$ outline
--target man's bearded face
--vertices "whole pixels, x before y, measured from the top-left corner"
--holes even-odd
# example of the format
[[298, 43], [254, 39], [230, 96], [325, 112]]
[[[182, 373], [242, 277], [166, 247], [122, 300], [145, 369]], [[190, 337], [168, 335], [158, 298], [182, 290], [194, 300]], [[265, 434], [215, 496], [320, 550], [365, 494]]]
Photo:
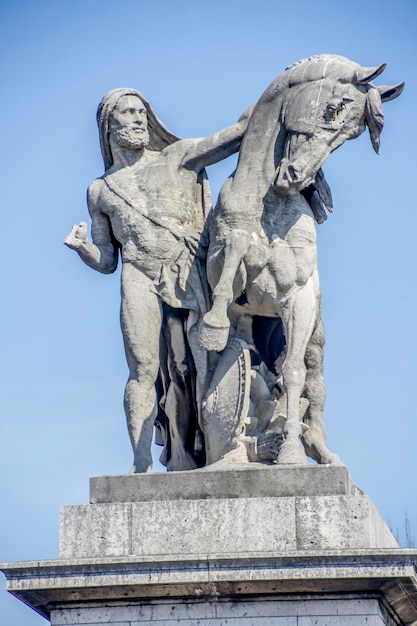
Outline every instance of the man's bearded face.
[[147, 115], [145, 107], [139, 97], [131, 95], [127, 95], [121, 97], [112, 113], [110, 123], [110, 132], [115, 142], [121, 147], [131, 150], [138, 150], [145, 147], [149, 144], [149, 137]]

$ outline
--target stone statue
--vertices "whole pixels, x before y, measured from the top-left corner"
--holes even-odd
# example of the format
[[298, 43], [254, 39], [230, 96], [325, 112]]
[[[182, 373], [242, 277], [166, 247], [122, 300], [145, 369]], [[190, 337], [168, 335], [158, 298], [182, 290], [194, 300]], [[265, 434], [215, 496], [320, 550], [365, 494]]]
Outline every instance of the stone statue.
[[236, 152], [247, 124], [248, 112], [235, 125], [205, 138], [182, 140], [167, 130], [142, 94], [133, 89], [116, 89], [105, 95], [98, 108], [97, 117], [105, 174], [91, 184], [88, 190], [88, 206], [91, 219], [92, 242], [87, 239], [87, 223], [75, 224], [64, 243], [76, 251], [85, 263], [101, 273], [115, 272], [120, 251], [123, 264], [121, 279], [121, 325], [129, 372], [124, 401], [129, 433], [134, 454], [133, 472], [147, 472], [152, 468], [151, 445], [154, 423], [158, 413], [165, 446], [164, 457], [168, 469], [191, 469], [205, 464], [205, 454], [199, 412], [202, 396], [207, 386], [208, 354], [199, 344], [199, 325], [209, 306], [209, 295], [205, 269], [207, 242], [205, 224], [211, 205], [209, 187], [204, 168]]
[[[321, 317], [321, 294], [317, 266], [315, 221], [320, 223], [326, 219], [325, 207], [332, 211], [331, 194], [321, 168], [330, 153], [350, 139], [357, 138], [368, 126], [374, 150], [378, 152], [383, 121], [382, 102], [394, 99], [401, 93], [403, 86], [375, 87], [371, 81], [380, 75], [386, 66], [366, 68], [336, 55], [321, 55], [300, 62], [290, 67], [269, 86], [256, 105], [241, 145], [237, 169], [222, 187], [211, 224], [207, 268], [208, 279], [213, 290], [211, 310], [204, 316], [200, 343], [209, 351], [223, 352], [204, 402], [204, 417], [207, 457], [210, 463], [229, 458], [244, 460], [263, 460], [255, 448], [269, 440], [267, 459], [286, 464], [306, 463], [305, 452], [319, 463], [340, 463], [339, 457], [328, 450], [322, 416], [325, 394], [322, 372], [324, 333]], [[226, 375], [232, 392], [233, 408], [226, 419], [223, 384]]]
[[[86, 223], [75, 225], [64, 243], [77, 251], [83, 261], [103, 274], [115, 271], [120, 248], [123, 263], [121, 319], [126, 355], [130, 372], [125, 394], [125, 408], [134, 457], [133, 472], [149, 471], [152, 464], [150, 449], [154, 423], [164, 448], [162, 457], [169, 470], [193, 469], [208, 464], [246, 463], [250, 462], [296, 464], [306, 463], [306, 454], [321, 464], [341, 464], [339, 457], [327, 448], [323, 417], [325, 390], [323, 375], [324, 330], [321, 315], [321, 293], [317, 264], [315, 224], [327, 219], [326, 208], [332, 212], [332, 195], [321, 168], [332, 151], [369, 128], [372, 145], [378, 153], [383, 120], [382, 103], [399, 96], [404, 85], [377, 87], [371, 82], [383, 72], [385, 64], [369, 69], [336, 55], [321, 55], [298, 62], [273, 81], [255, 106], [247, 110], [235, 125], [206, 138], [183, 140], [169, 132], [156, 116], [146, 99], [136, 90], [118, 89], [106, 94], [98, 108], [98, 122], [105, 172], [88, 190], [88, 204], [92, 222], [92, 242], [88, 241]], [[237, 168], [222, 187], [215, 210], [210, 213], [211, 203], [205, 168], [240, 149]]]

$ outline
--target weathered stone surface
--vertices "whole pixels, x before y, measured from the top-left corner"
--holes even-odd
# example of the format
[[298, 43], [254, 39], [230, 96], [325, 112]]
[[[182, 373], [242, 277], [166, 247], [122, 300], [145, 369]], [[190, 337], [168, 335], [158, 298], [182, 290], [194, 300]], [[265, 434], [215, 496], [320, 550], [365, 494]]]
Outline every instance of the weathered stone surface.
[[[383, 120], [382, 102], [398, 97], [402, 90], [402, 85], [388, 89], [375, 87], [372, 82], [385, 70], [385, 64], [367, 69], [343, 57], [325, 54], [305, 59], [289, 67], [269, 85], [258, 101], [251, 116], [240, 148], [238, 166], [222, 187], [210, 225], [210, 237], [207, 263], [212, 291], [212, 307], [203, 317], [201, 343], [210, 351], [223, 351], [233, 341], [241, 339], [258, 348], [263, 363], [254, 365], [264, 377], [271, 396], [262, 400], [279, 401], [268, 425], [261, 419], [252, 429], [252, 435], [282, 434], [283, 440], [279, 446], [271, 444], [271, 454], [278, 449], [276, 461], [283, 464], [306, 463], [306, 455], [321, 463], [339, 464], [341, 460], [327, 448], [323, 417], [325, 394], [323, 377], [324, 332], [321, 311], [321, 291], [318, 273], [315, 222], [321, 223], [327, 218], [326, 209], [333, 210], [330, 188], [321, 169], [329, 155], [346, 141], [357, 137], [369, 127], [373, 148], [378, 152]], [[204, 429], [214, 450], [216, 431], [211, 433], [209, 420]], [[280, 382], [275, 387], [271, 379], [274, 370]], [[248, 418], [263, 418], [255, 409]], [[301, 411], [300, 400], [308, 403]], [[215, 416], [215, 423], [221, 422], [221, 416]], [[210, 417], [216, 414], [211, 405]]]
[[60, 536], [60, 554], [61, 558], [68, 554], [87, 555], [92, 558], [106, 556], [123, 556], [131, 554], [132, 508], [130, 504], [112, 503], [104, 505], [87, 506], [79, 505], [61, 507]]
[[[96, 623], [113, 624], [146, 620], [151, 614], [161, 622], [169, 618], [166, 611], [172, 610], [172, 617], [179, 614], [181, 622], [186, 616], [197, 621], [202, 606], [207, 605], [207, 619], [212, 619], [214, 606], [216, 619], [210, 622], [219, 626], [222, 620], [249, 617], [255, 621], [255, 615], [271, 620], [274, 616], [315, 621], [332, 626], [338, 622], [344, 626], [370, 624], [384, 613], [376, 599], [380, 598], [385, 606], [398, 620], [396, 624], [411, 625], [417, 618], [417, 581], [415, 568], [417, 554], [415, 550], [386, 549], [312, 552], [293, 551], [260, 555], [243, 553], [239, 557], [205, 558], [177, 557], [174, 561], [166, 558], [112, 558], [29, 562], [3, 565], [9, 590], [45, 616], [53, 615], [57, 626], [82, 623], [90, 608], [95, 610], [83, 623], [101, 616]], [[393, 625], [388, 620], [379, 623]], [[275, 606], [269, 600], [278, 601]], [[66, 616], [68, 609], [74, 611]]]
[[142, 605], [134, 607], [130, 606], [115, 607], [54, 610], [51, 615], [51, 626], [95, 626], [99, 624], [105, 624], [129, 626], [149, 626], [154, 625], [175, 626], [199, 623], [205, 626], [236, 626], [311, 626], [315, 625], [330, 626], [361, 626], [365, 623], [369, 626], [395, 625], [393, 621], [386, 621], [388, 616], [377, 599], [324, 600], [292, 600], [282, 601], [266, 600], [262, 602], [204, 602], [197, 604], [171, 604], [146, 606]]
[[369, 498], [365, 496], [328, 496], [324, 497], [296, 498], [297, 548], [301, 550], [320, 549], [332, 549], [336, 547], [340, 549], [381, 547], [394, 548], [398, 546], [397, 542]]
[[[358, 493], [354, 495], [336, 495], [279, 497], [275, 496], [195, 499], [183, 498], [125, 503], [113, 503], [63, 507], [61, 517], [61, 558], [90, 558], [96, 556], [136, 555], [146, 557], [164, 555], [217, 555], [238, 554], [243, 552], [264, 553], [293, 550], [311, 551], [317, 550], [393, 548], [399, 546], [368, 497]], [[163, 475], [168, 483], [171, 479], [171, 475]]]
[[357, 491], [350, 478], [348, 469], [344, 466], [311, 465], [307, 466], [269, 466], [253, 463], [246, 465], [224, 467], [220, 470], [209, 466], [203, 470], [180, 472], [95, 477], [90, 479], [90, 503], [123, 502], [138, 502], [156, 500], [199, 499], [254, 497], [306, 496], [321, 495], [348, 495]]
[[235, 498], [237, 499], [156, 501], [126, 504], [106, 504], [62, 507], [61, 519], [60, 558], [84, 558], [132, 555], [141, 556], [189, 554], [193, 555], [238, 553], [246, 551], [265, 552], [295, 550], [296, 543], [295, 498]]
[[[239, 553], [250, 551], [262, 552], [294, 550], [296, 545], [295, 503], [293, 498], [235, 498], [237, 499], [146, 502], [132, 504], [132, 554], [138, 555], [183, 554], [181, 555]], [[152, 524], [151, 520], [158, 520], [157, 524]]]
[[[373, 147], [378, 150], [383, 121], [382, 103], [400, 96], [403, 85], [376, 87], [373, 82], [385, 69], [385, 63], [369, 69], [340, 56], [326, 54], [305, 59], [287, 68], [235, 124], [208, 137], [185, 141], [167, 130], [143, 95], [134, 89], [114, 89], [103, 98], [96, 113], [105, 172], [89, 186], [88, 196], [92, 241], [87, 238], [87, 223], [75, 224], [65, 242], [90, 267], [102, 273], [114, 272], [121, 257], [121, 323], [129, 371], [124, 399], [128, 428], [134, 455], [133, 472], [146, 472], [152, 467], [151, 446], [153, 430], [157, 425], [157, 442], [164, 446], [161, 460], [169, 470], [188, 470], [225, 460], [236, 464], [261, 461], [284, 464], [306, 464], [306, 454], [320, 464], [341, 464], [339, 457], [328, 450], [323, 420], [325, 393], [323, 375], [324, 333], [317, 262], [315, 222], [322, 223], [332, 206], [331, 192], [321, 168], [331, 152], [369, 128]], [[240, 150], [237, 168], [224, 184], [213, 213], [205, 168]]]
[[[115, 272], [120, 255], [123, 265], [121, 280], [121, 324], [129, 371], [124, 400], [129, 433], [134, 455], [133, 471], [146, 472], [152, 467], [151, 445], [156, 413], [157, 391], [165, 419], [159, 423], [163, 431], [164, 461], [169, 469], [182, 470], [198, 467], [204, 463], [204, 446], [198, 425], [201, 400], [207, 385], [208, 354], [199, 344], [198, 325], [208, 308], [209, 297], [205, 266], [207, 239], [205, 223], [212, 204], [205, 167], [236, 153], [247, 124], [248, 112], [236, 124], [205, 138], [183, 140], [169, 131], [157, 117], [144, 95], [133, 89], [115, 89], [106, 94], [98, 107], [97, 118], [105, 173], [91, 184], [88, 190], [88, 206], [91, 219], [92, 242], [88, 239], [86, 222], [75, 225], [63, 243], [77, 252], [84, 263], [103, 274]], [[161, 384], [155, 389], [159, 370]]]

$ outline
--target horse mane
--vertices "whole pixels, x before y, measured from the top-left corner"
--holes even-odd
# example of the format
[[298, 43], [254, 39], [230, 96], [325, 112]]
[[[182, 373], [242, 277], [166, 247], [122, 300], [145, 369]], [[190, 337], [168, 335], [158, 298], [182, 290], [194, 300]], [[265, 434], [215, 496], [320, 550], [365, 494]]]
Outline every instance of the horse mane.
[[305, 58], [302, 59], [286, 67], [285, 70], [286, 71], [296, 66], [318, 58], [324, 55], [312, 55], [312, 56]]
[[260, 101], [265, 103], [275, 99], [279, 94], [287, 89], [306, 83], [312, 83], [323, 79], [332, 77], [342, 79], [348, 82], [355, 73], [362, 66], [344, 57], [332, 54], [323, 54], [319, 55], [314, 55], [303, 59], [287, 67], [283, 73], [273, 80], [261, 96]]
[[333, 76], [334, 78], [350, 80], [356, 70], [360, 69], [360, 65], [342, 56], [331, 54], [322, 54], [312, 56], [304, 59], [287, 67], [284, 73], [290, 78], [290, 85], [295, 85], [301, 82], [312, 82]]

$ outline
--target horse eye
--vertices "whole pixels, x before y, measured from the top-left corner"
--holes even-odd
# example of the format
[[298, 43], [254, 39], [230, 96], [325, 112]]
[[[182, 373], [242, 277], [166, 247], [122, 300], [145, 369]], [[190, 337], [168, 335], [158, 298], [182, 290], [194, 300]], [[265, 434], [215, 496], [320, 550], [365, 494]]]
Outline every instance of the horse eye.
[[337, 115], [344, 107], [343, 101], [341, 101], [338, 99], [332, 99], [327, 105], [326, 107], [325, 116], [324, 116], [327, 121], [330, 121], [335, 119]]

